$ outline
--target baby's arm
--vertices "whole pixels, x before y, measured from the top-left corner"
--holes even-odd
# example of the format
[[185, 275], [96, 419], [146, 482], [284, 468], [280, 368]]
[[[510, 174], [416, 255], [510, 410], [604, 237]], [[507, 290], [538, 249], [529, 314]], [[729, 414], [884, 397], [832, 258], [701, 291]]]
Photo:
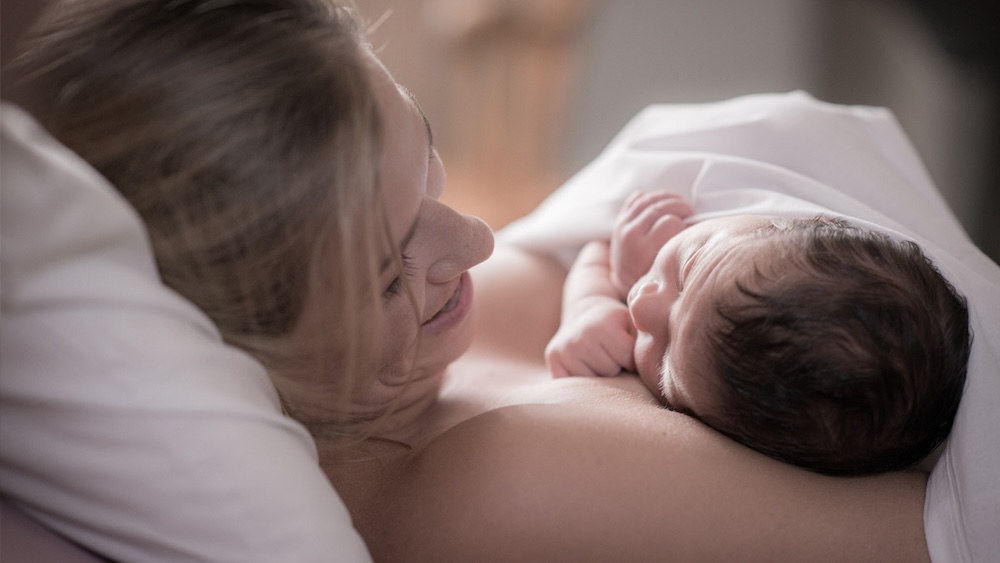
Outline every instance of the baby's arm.
[[648, 272], [661, 248], [687, 226], [682, 221], [693, 213], [691, 206], [678, 195], [660, 191], [656, 192], [638, 192], [631, 194], [625, 202], [614, 226], [611, 239], [609, 259], [611, 284], [621, 299], [625, 299], [629, 291], [639, 278]]
[[608, 242], [590, 242], [583, 248], [570, 270], [564, 286], [562, 320], [559, 329], [546, 348], [545, 360], [553, 377], [575, 376], [614, 376], [623, 370], [634, 371], [633, 352], [635, 337], [627, 308], [610, 281], [609, 254]]

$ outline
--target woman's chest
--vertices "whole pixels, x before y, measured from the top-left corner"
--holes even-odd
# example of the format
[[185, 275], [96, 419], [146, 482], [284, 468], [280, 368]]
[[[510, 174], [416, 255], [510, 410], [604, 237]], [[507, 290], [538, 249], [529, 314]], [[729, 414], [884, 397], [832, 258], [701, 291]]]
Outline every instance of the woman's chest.
[[439, 400], [428, 412], [416, 443], [425, 443], [458, 424], [487, 412], [509, 406], [535, 404], [572, 404], [578, 406], [620, 406], [627, 409], [660, 409], [659, 404], [637, 376], [631, 375], [604, 378], [582, 377], [552, 378], [542, 363], [523, 362], [485, 357], [464, 358], [451, 366], [442, 386]]

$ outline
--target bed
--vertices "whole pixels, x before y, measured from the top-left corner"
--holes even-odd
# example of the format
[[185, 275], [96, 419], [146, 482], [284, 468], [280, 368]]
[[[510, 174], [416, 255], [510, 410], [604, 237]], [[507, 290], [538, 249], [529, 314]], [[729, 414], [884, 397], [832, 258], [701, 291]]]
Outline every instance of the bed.
[[[118, 560], [182, 559], [227, 560], [363, 561], [370, 558], [342, 503], [319, 469], [314, 445], [304, 428], [281, 414], [278, 399], [262, 368], [245, 354], [225, 345], [205, 315], [159, 283], [146, 236], [138, 217], [96, 173], [53, 140], [17, 107], [3, 106], [0, 283], [0, 488], [4, 505], [4, 535], [11, 533], [8, 519], [26, 516], [52, 533]], [[925, 465], [932, 469], [925, 509], [926, 535], [936, 561], [984, 561], [1000, 554], [1000, 411], [1000, 268], [974, 247], [946, 206], [896, 121], [886, 109], [835, 106], [795, 93], [750, 96], [711, 104], [651, 106], [634, 118], [601, 155], [530, 214], [499, 232], [499, 240], [555, 256], [568, 264], [585, 241], [607, 236], [620, 203], [631, 190], [672, 189], [694, 203], [694, 221], [728, 214], [762, 212], [792, 216], [830, 212], [919, 243], [969, 300], [975, 337], [967, 390], [950, 440]]]

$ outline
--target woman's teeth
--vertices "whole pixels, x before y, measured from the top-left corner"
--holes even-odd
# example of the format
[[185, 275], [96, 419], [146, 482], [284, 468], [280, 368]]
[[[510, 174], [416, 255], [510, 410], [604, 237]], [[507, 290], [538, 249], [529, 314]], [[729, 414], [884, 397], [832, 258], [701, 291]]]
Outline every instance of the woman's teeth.
[[428, 322], [432, 321], [442, 314], [443, 314], [453, 309], [456, 305], [458, 301], [461, 287], [458, 287], [451, 297], [445, 304]]
[[440, 310], [438, 314], [449, 311], [455, 306], [459, 298], [459, 289], [458, 287], [451, 297], [446, 303], [442, 309]]

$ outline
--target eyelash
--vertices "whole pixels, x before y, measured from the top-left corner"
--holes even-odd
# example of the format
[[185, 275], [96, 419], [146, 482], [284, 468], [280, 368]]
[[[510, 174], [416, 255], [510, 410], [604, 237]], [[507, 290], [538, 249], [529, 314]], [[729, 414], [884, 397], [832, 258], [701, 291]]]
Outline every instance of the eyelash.
[[690, 270], [692, 267], [691, 263], [696, 257], [701, 249], [696, 250], [685, 259], [678, 270], [677, 279], [677, 283], [678, 293], [683, 292], [686, 278], [690, 274]]
[[396, 296], [400, 294], [403, 288], [403, 284], [404, 278], [410, 277], [414, 270], [411, 257], [404, 253], [401, 256], [402, 272], [394, 278], [384, 292], [384, 298], [388, 299]]
[[[414, 270], [411, 257], [405, 253], [401, 253], [402, 272], [393, 279], [383, 293], [383, 297], [387, 300], [400, 294], [403, 288], [404, 278], [410, 277]], [[432, 147], [429, 152], [428, 161], [429, 165], [433, 163], [437, 154], [436, 150]]]

